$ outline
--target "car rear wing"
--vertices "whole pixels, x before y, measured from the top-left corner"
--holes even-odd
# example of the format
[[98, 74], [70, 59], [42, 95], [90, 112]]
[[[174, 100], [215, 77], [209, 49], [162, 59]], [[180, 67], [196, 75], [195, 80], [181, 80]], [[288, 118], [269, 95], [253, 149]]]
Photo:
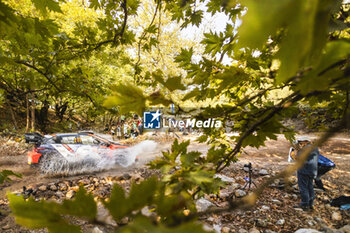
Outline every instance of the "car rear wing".
[[31, 144], [40, 144], [44, 138], [44, 136], [36, 132], [32, 133], [26, 133], [25, 136], [25, 142]]

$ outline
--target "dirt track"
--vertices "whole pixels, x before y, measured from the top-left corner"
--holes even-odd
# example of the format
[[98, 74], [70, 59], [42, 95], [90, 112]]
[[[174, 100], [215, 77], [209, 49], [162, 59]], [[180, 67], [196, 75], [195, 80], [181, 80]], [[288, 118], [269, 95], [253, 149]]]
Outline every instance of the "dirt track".
[[[350, 138], [343, 137], [336, 137], [331, 139], [320, 148], [321, 153], [335, 162], [337, 166], [334, 170], [328, 173], [324, 178], [329, 184], [333, 184], [339, 189], [350, 194], [350, 186], [348, 182], [350, 179]], [[235, 166], [243, 166], [244, 163], [252, 162], [253, 166], [261, 168], [266, 168], [277, 172], [288, 165], [287, 159], [289, 147], [289, 143], [283, 136], [279, 136], [277, 141], [268, 140], [265, 146], [258, 149], [254, 148], [247, 148]], [[50, 177], [42, 175], [38, 170], [30, 167], [27, 163], [27, 158], [25, 153], [15, 156], [0, 155], [0, 170], [7, 169], [23, 174], [23, 179], [14, 178], [13, 182], [4, 187], [0, 191], [0, 198], [3, 198], [7, 191], [13, 191], [21, 189], [24, 185], [28, 186], [38, 183], [44, 183], [67, 178], [62, 176]], [[119, 175], [125, 173], [130, 173], [137, 168], [144, 166], [149, 161], [162, 153], [159, 152], [170, 148], [171, 142], [159, 143], [157, 149], [152, 153], [144, 154], [139, 157], [139, 161], [135, 164], [126, 168], [119, 166], [107, 171], [96, 172], [94, 175], [102, 176], [113, 175]], [[192, 142], [188, 150], [197, 150], [205, 154], [209, 146]], [[84, 174], [75, 176], [84, 176]]]
[[[267, 187], [255, 206], [248, 211], [242, 211], [238, 210], [220, 215], [216, 215], [206, 216], [202, 221], [206, 224], [213, 226], [227, 227], [231, 229], [231, 232], [237, 232], [241, 229], [249, 230], [256, 226], [261, 232], [265, 232], [265, 229], [270, 229], [276, 232], [293, 232], [298, 229], [304, 227], [308, 228], [310, 223], [314, 224], [311, 228], [319, 229], [320, 225], [317, 225], [313, 219], [321, 219], [329, 227], [337, 229], [345, 225], [350, 224], [350, 216], [344, 212], [342, 221], [333, 221], [331, 217], [334, 209], [329, 209], [326, 205], [332, 199], [341, 195], [350, 195], [350, 139], [344, 136], [336, 138], [333, 138], [320, 148], [321, 153], [335, 162], [338, 167], [326, 174], [323, 178], [324, 183], [328, 191], [324, 193], [317, 194], [316, 204], [315, 202], [316, 209], [312, 214], [308, 215], [291, 208], [299, 203], [298, 191], [294, 189], [291, 194], [289, 190], [282, 190], [275, 188]], [[243, 169], [244, 164], [251, 162], [254, 168], [253, 179], [258, 186], [265, 180], [266, 176], [259, 176], [258, 173], [261, 168], [268, 170], [269, 174], [273, 174], [285, 168], [288, 164], [287, 160], [289, 148], [289, 142], [286, 141], [283, 136], [279, 136], [277, 141], [267, 141], [265, 146], [258, 149], [254, 148], [247, 148], [240, 158], [238, 162], [225, 169], [222, 174], [235, 178], [236, 183], [244, 185], [244, 178], [247, 174]], [[0, 156], [0, 170], [7, 169], [24, 174], [22, 179], [15, 178], [13, 182], [0, 186], [0, 202], [6, 198], [5, 196], [7, 191], [20, 191], [24, 185], [28, 187], [37, 187], [42, 184], [56, 183], [89, 178], [92, 173], [66, 177], [49, 177], [41, 175], [38, 170], [30, 168], [26, 163], [26, 155], [24, 154], [12, 156]], [[143, 172], [149, 173], [149, 170], [143, 168], [147, 162], [160, 154], [160, 151], [170, 148], [170, 142], [162, 142], [153, 153], [145, 154], [139, 157], [139, 162], [127, 168], [117, 167], [107, 171], [103, 171], [92, 174], [102, 179], [115, 176], [125, 176], [122, 174], [132, 174], [140, 172], [140, 167]], [[10, 215], [0, 218], [0, 229], [8, 229], [4, 232], [31, 232], [16, 224]], [[221, 195], [225, 195], [230, 187], [220, 190], [220, 197], [215, 196], [206, 197], [218, 206], [225, 205], [224, 199]], [[192, 141], [188, 149], [191, 150], [198, 150], [205, 154], [209, 147]], [[275, 223], [281, 219], [285, 220], [285, 225], [276, 225]], [[83, 224], [83, 229], [89, 228], [90, 224]], [[3, 204], [3, 208], [9, 211], [9, 207]], [[44, 228], [35, 232], [47, 232]], [[266, 227], [261, 225], [266, 223], [264, 219], [268, 219]], [[278, 206], [272, 201], [278, 201]], [[263, 210], [268, 207], [270, 211]]]

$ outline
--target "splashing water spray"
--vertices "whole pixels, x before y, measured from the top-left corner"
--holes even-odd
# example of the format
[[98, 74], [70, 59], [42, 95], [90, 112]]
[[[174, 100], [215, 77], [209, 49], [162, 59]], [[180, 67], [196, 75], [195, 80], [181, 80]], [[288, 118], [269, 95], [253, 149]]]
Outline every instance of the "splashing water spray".
[[40, 169], [43, 174], [52, 175], [74, 175], [111, 169], [119, 165], [123, 167], [127, 167], [135, 163], [137, 155], [142, 157], [142, 154], [148, 153], [153, 151], [157, 148], [157, 143], [151, 140], [147, 140], [127, 148], [120, 148], [112, 150], [106, 148], [88, 147], [81, 147], [75, 152], [66, 157], [62, 156], [58, 153], [47, 154], [41, 163]]

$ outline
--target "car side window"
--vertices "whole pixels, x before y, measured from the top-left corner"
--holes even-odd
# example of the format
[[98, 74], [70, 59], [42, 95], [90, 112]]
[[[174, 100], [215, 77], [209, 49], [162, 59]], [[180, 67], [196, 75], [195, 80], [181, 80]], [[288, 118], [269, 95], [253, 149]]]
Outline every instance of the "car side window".
[[100, 143], [97, 143], [93, 137], [89, 135], [80, 135], [81, 140], [82, 144], [87, 145], [96, 145]]
[[[77, 140], [77, 137], [79, 136], [62, 136], [61, 143], [64, 144], [79, 144], [79, 140]], [[80, 140], [80, 137], [79, 138]]]

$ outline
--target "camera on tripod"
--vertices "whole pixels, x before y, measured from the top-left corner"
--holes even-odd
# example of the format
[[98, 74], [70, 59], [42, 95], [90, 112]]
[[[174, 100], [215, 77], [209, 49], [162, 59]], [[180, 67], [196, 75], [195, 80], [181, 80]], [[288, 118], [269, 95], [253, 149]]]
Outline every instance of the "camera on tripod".
[[247, 169], [252, 170], [252, 164], [249, 162], [248, 164], [244, 164], [244, 168], [249, 168]]
[[244, 190], [247, 186], [249, 191], [250, 189], [252, 185], [252, 184], [256, 187], [257, 187], [255, 183], [252, 179], [252, 174], [253, 170], [252, 168], [252, 164], [249, 162], [248, 164], [244, 164], [244, 168], [243, 169], [249, 173], [248, 177], [244, 177], [244, 179], [246, 182], [243, 188]]

